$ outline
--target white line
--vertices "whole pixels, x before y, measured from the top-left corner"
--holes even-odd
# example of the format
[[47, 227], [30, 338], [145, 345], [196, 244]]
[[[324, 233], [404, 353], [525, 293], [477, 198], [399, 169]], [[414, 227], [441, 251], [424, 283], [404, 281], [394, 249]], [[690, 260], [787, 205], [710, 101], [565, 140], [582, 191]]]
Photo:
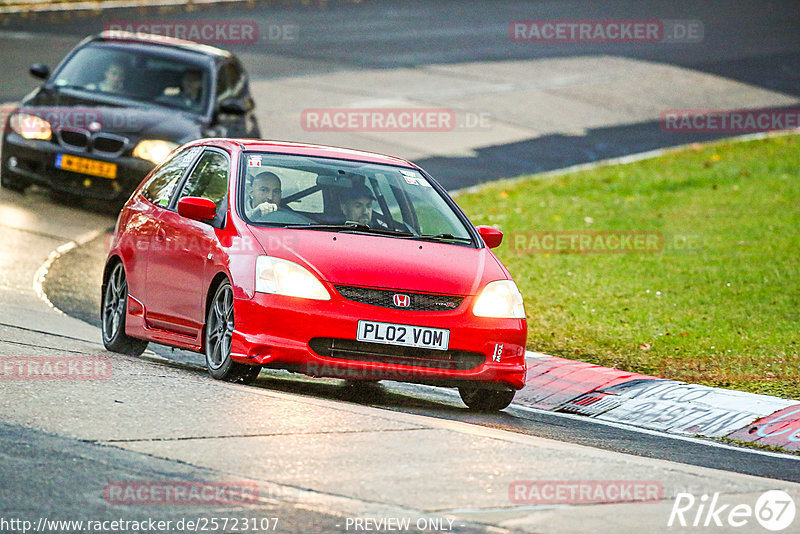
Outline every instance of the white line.
[[68, 252], [90, 241], [103, 233], [105, 230], [96, 230], [85, 233], [76, 240], [65, 243], [56, 248], [55, 250], [51, 251], [47, 258], [34, 274], [32, 287], [36, 295], [46, 304], [51, 308], [62, 315], [64, 312], [54, 306], [46, 294], [43, 287], [52, 264], [59, 258]]
[[724, 449], [784, 459], [788, 459], [800, 461], [800, 456], [780, 453], [718, 443], [710, 440], [672, 434], [624, 424], [596, 419], [586, 416], [546, 410], [530, 407], [514, 403], [511, 408], [522, 410], [543, 415], [551, 415], [564, 418], [583, 421], [644, 434], [661, 437]]

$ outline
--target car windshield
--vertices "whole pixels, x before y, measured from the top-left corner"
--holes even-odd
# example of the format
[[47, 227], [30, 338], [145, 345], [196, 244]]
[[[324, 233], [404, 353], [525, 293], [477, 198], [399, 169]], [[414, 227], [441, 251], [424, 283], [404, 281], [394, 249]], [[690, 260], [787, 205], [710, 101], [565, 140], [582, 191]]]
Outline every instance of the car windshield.
[[195, 113], [205, 113], [209, 103], [209, 71], [200, 63], [179, 61], [171, 57], [122, 47], [98, 44], [85, 47], [77, 51], [57, 73], [52, 81], [56, 86], [74, 88], [158, 104]]
[[412, 239], [425, 239], [474, 246], [473, 240], [465, 224], [445, 199], [418, 170], [368, 163], [323, 158], [253, 152], [247, 152], [242, 154], [243, 178], [244, 182], [240, 187], [239, 211], [250, 224], [262, 226], [284, 226], [335, 231], [363, 232]]

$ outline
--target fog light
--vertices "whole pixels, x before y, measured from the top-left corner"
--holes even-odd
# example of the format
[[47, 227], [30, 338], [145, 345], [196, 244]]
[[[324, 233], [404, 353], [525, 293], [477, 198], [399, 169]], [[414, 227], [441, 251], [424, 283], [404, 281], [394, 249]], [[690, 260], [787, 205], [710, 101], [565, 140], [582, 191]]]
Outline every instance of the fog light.
[[12, 156], [8, 158], [7, 163], [8, 167], [11, 168], [16, 168], [18, 164], [18, 162], [17, 158]]

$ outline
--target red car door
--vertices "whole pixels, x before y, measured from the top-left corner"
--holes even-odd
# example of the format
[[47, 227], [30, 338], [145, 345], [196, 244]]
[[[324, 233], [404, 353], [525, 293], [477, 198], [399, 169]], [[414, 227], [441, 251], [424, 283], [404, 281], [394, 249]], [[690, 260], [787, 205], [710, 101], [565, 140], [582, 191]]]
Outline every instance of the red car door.
[[156, 240], [159, 217], [168, 205], [185, 173], [202, 149], [197, 146], [179, 152], [156, 168], [138, 193], [134, 195], [124, 212], [128, 218], [120, 223], [126, 228], [121, 234], [122, 241], [120, 249], [125, 262], [130, 295], [147, 306], [149, 301], [147, 277], [147, 264], [154, 248], [158, 247]]
[[[209, 148], [203, 153], [185, 181], [176, 199], [169, 210], [165, 210], [160, 214], [153, 248], [150, 252], [147, 269], [148, 301], [148, 322], [150, 326], [199, 340], [205, 318], [205, 311], [202, 304], [209, 285], [208, 274], [215, 255], [220, 250], [216, 231], [226, 210], [228, 183], [229, 157], [223, 151]], [[214, 221], [202, 222], [189, 219], [177, 214], [177, 201], [188, 196], [209, 198], [217, 205], [219, 217]]]

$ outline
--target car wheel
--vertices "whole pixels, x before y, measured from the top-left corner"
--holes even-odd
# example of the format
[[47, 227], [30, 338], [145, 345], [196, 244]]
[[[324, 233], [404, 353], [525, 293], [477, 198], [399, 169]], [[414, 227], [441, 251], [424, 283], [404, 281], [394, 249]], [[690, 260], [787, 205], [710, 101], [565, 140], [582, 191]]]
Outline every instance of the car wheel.
[[459, 393], [463, 402], [472, 410], [480, 412], [494, 412], [502, 410], [509, 406], [513, 399], [516, 392], [513, 390], [498, 390], [486, 388], [472, 387], [458, 387]]
[[14, 191], [19, 193], [23, 193], [31, 183], [21, 180], [13, 180], [6, 175], [8, 174], [0, 172], [0, 187]]
[[234, 328], [233, 293], [231, 284], [225, 280], [217, 289], [209, 306], [206, 323], [205, 344], [206, 365], [211, 376], [216, 379], [247, 384], [253, 382], [259, 374], [261, 367], [242, 364], [233, 361], [230, 356], [231, 350], [231, 341]]
[[114, 267], [107, 281], [103, 292], [101, 305], [102, 337], [105, 348], [111, 351], [136, 356], [140, 356], [146, 349], [149, 342], [128, 336], [125, 332], [125, 325], [127, 308], [128, 288], [123, 264], [119, 262]]

